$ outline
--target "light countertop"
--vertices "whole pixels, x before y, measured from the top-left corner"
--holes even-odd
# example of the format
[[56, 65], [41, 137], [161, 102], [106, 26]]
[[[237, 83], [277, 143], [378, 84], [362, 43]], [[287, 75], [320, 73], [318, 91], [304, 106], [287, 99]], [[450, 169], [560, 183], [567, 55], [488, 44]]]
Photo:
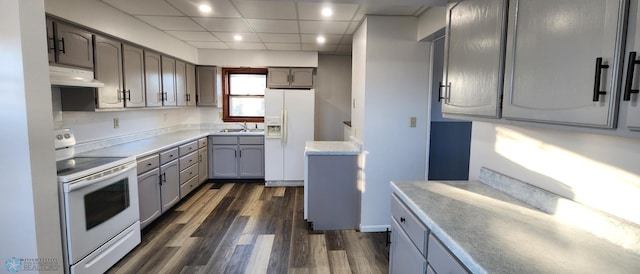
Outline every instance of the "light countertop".
[[392, 182], [393, 191], [451, 251], [472, 273], [640, 273], [640, 255], [616, 246], [585, 231], [564, 223], [557, 217], [539, 211], [497, 190], [479, 182], [457, 181], [431, 182]]
[[305, 144], [305, 155], [357, 155], [361, 153], [359, 147], [351, 142], [343, 141], [307, 141]]

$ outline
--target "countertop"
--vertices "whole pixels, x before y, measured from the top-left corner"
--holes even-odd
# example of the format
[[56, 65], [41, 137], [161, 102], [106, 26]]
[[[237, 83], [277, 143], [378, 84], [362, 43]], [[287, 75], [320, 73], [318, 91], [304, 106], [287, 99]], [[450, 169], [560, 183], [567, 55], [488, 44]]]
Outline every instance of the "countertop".
[[305, 146], [305, 155], [357, 155], [361, 153], [359, 147], [351, 142], [345, 141], [306, 141]]
[[446, 181], [440, 182], [431, 181], [427, 182], [391, 182], [392, 189], [398, 196], [452, 252], [472, 273], [640, 273], [640, 256], [582, 230], [564, 223], [556, 217], [537, 210], [504, 193], [479, 182], [455, 181]]
[[160, 152], [173, 147], [205, 137], [212, 135], [222, 135], [263, 136], [264, 132], [263, 131], [253, 132], [220, 132], [220, 130], [184, 130], [156, 136], [129, 142], [104, 148], [81, 153], [75, 156], [82, 157], [127, 157], [134, 156], [138, 158], [151, 154]]

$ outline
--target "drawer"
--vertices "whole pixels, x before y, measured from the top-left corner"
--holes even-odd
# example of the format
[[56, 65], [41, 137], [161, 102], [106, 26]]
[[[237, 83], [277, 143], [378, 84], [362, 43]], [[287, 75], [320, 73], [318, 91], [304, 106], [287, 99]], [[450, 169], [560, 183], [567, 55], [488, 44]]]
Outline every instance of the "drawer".
[[198, 141], [195, 141], [179, 146], [179, 152], [180, 156], [182, 156], [186, 155], [195, 151], [197, 151], [198, 147]]
[[399, 226], [398, 222], [392, 219], [391, 224], [392, 233], [391, 236], [390, 258], [389, 273], [395, 274], [396, 273], [425, 273], [426, 271], [427, 260], [425, 258], [415, 246], [404, 231]]
[[214, 136], [213, 135], [211, 144], [219, 144], [236, 145], [238, 142], [238, 137], [236, 136]]
[[428, 243], [428, 252], [427, 259], [428, 263], [433, 269], [435, 273], [452, 273], [456, 274], [461, 273], [469, 273], [447, 249], [442, 244], [433, 234], [430, 233]]
[[178, 148], [173, 148], [166, 151], [160, 153], [160, 165], [163, 165], [173, 160], [178, 159]]
[[240, 136], [239, 139], [239, 144], [264, 144], [264, 137], [262, 136]]
[[141, 174], [149, 171], [153, 169], [158, 167], [160, 164], [159, 157], [157, 154], [150, 156], [141, 159], [137, 161], [137, 170], [138, 174]]
[[392, 195], [391, 210], [393, 218], [397, 221], [400, 226], [407, 234], [414, 244], [419, 250], [423, 255], [426, 255], [426, 243], [428, 232], [429, 232], [427, 228], [405, 205], [400, 201], [396, 195]]
[[179, 178], [180, 184], [183, 184], [184, 183], [195, 176], [196, 178], [198, 174], [198, 165], [191, 165], [191, 166], [181, 171], [180, 172]]
[[199, 178], [195, 177], [180, 185], [180, 199], [184, 198], [186, 196], [198, 186], [197, 181], [197, 179]]
[[206, 138], [202, 138], [197, 141], [198, 143], [198, 148], [202, 148], [207, 146], [207, 138], [205, 137]]
[[183, 170], [194, 164], [198, 163], [198, 153], [196, 152], [194, 152], [190, 154], [182, 157], [180, 157], [179, 164], [180, 164], [179, 167], [180, 170]]

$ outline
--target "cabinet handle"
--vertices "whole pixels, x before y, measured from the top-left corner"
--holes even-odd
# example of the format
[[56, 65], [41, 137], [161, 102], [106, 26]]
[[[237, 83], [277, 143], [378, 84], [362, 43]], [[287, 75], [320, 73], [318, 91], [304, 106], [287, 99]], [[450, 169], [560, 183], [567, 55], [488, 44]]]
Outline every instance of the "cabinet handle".
[[600, 95], [604, 95], [608, 92], [604, 91], [601, 91], [600, 88], [602, 73], [602, 69], [608, 69], [610, 65], [603, 65], [602, 62], [602, 57], [598, 57], [597, 59], [596, 57], [595, 77], [594, 82], [593, 101], [595, 102], [599, 101], [599, 97]]
[[64, 38], [62, 38], [60, 39], [61, 45], [61, 49], [60, 51], [64, 54], [66, 54], [66, 51], [65, 42]]
[[407, 220], [403, 217], [401, 217], [400, 220], [401, 223], [403, 223]]
[[166, 182], [166, 173], [162, 173], [160, 176], [160, 180], [159, 185], [162, 186], [163, 182]]
[[234, 151], [234, 158], [237, 158], [237, 151]]
[[117, 100], [118, 102], [122, 102], [123, 97], [122, 99], [122, 97], [124, 93], [124, 91], [119, 91], [121, 90], [116, 89], [117, 96]]
[[446, 92], [447, 85], [443, 85], [441, 81], [439, 82], [438, 95], [438, 102], [441, 102], [441, 99], [445, 99], [447, 98], [442, 96], [442, 91], [444, 87]]
[[126, 91], [125, 101], [126, 100], [131, 101], [131, 93], [130, 89]]
[[626, 85], [624, 94], [623, 101], [630, 101], [631, 99], [631, 94], [636, 94], [640, 92], [640, 90], [638, 89], [632, 89], [634, 73], [636, 65], [640, 64], [640, 60], [636, 60], [636, 52], [630, 52], [629, 57], [627, 70], [626, 81]]
[[239, 152], [239, 156], [241, 159], [242, 155], [242, 150], [240, 150]]
[[[47, 39], [51, 41], [51, 47], [48, 49], [55, 52], [55, 39], [53, 38], [49, 38]], [[49, 46], [49, 43], [48, 44]]]

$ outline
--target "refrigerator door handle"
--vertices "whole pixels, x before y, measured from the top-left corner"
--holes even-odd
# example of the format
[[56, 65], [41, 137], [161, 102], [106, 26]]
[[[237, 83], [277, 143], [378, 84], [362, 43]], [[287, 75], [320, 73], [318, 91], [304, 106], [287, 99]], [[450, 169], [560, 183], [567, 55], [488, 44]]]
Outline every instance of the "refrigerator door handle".
[[286, 109], [283, 109], [282, 112], [282, 143], [283, 145], [287, 143], [288, 135], [288, 114]]

